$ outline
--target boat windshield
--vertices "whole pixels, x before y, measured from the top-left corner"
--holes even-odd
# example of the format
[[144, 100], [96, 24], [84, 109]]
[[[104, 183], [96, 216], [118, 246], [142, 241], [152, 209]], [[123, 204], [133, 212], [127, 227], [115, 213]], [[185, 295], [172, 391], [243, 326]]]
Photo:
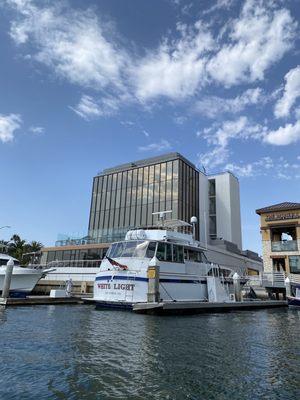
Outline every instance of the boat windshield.
[[141, 258], [145, 257], [147, 248], [149, 243], [148, 241], [123, 241], [125, 242], [120, 242], [112, 244], [107, 254], [107, 256], [111, 258], [126, 257], [132, 257]]

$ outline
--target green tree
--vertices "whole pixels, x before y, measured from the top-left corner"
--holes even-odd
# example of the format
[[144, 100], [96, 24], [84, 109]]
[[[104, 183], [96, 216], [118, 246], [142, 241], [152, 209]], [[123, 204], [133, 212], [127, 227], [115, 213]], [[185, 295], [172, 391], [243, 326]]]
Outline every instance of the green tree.
[[38, 252], [42, 249], [43, 245], [41, 242], [36, 241], [32, 241], [29, 243], [18, 235], [14, 234], [9, 241], [0, 241], [0, 251], [5, 253], [19, 260], [23, 264], [28, 264], [31, 258], [30, 256], [24, 256], [25, 254]]
[[7, 254], [9, 246], [9, 241], [0, 240], [0, 252], [6, 254]]

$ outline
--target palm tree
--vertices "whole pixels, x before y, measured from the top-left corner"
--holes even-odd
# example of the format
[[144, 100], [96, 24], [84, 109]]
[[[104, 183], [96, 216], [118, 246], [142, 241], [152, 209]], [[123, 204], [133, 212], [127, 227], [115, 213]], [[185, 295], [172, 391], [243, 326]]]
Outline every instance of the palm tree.
[[27, 242], [18, 235], [14, 234], [11, 238], [9, 242], [7, 242], [7, 253], [13, 257], [19, 260], [24, 264], [28, 264], [30, 260], [30, 255], [27, 255], [24, 257], [25, 254], [39, 252], [43, 246], [43, 244], [42, 243], [37, 241], [33, 241], [29, 243]]
[[0, 240], [0, 252], [5, 253], [9, 252], [8, 251], [9, 245], [9, 241]]
[[30, 251], [33, 252], [37, 252], [41, 250], [43, 246], [44, 245], [40, 242], [36, 241], [32, 241], [29, 243]]
[[17, 259], [20, 260], [22, 259], [23, 254], [27, 252], [26, 240], [21, 239], [19, 235], [15, 234], [14, 234], [11, 239], [9, 243], [9, 247], [8, 254]]

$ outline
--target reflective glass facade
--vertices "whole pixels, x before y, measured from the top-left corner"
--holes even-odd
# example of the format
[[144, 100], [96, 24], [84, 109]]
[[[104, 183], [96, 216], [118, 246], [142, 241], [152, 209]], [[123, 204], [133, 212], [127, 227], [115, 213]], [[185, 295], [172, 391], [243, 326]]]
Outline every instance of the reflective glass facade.
[[151, 213], [166, 210], [173, 210], [167, 215], [167, 219], [179, 219], [189, 222], [192, 215], [199, 217], [199, 173], [194, 166], [178, 153], [172, 153], [167, 155], [137, 162], [106, 170], [94, 178], [89, 224], [89, 237], [104, 242], [110, 242], [122, 239], [130, 228], [152, 226], [156, 224], [158, 217]]

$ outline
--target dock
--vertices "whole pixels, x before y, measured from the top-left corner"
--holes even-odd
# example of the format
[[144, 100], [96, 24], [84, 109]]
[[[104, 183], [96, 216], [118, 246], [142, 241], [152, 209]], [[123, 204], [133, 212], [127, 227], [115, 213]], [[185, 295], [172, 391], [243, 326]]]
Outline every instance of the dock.
[[84, 304], [83, 300], [79, 297], [59, 297], [55, 298], [48, 296], [29, 296], [25, 298], [0, 298], [0, 306], [8, 307], [9, 306], [22, 306], [45, 305], [58, 305], [67, 304], [71, 305], [80, 304]]
[[135, 313], [155, 315], [175, 315], [192, 314], [225, 312], [249, 310], [266, 309], [283, 307], [287, 307], [287, 301], [283, 300], [256, 300], [252, 301], [228, 302], [217, 303], [217, 302], [170, 302], [148, 303], [138, 303], [133, 305], [133, 310]]

